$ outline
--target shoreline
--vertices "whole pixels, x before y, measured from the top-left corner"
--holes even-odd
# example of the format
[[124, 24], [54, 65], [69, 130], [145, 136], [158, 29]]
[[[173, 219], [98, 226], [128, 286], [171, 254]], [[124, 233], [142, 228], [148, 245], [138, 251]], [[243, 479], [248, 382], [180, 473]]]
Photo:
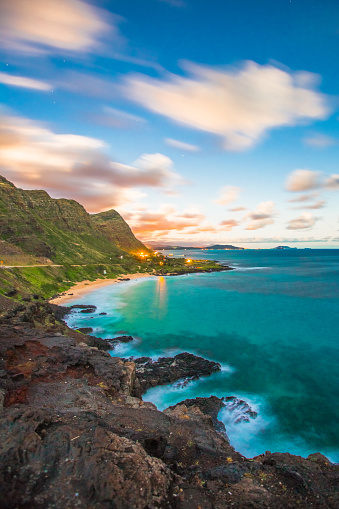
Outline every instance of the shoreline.
[[235, 270], [231, 267], [227, 266], [221, 266], [219, 270], [213, 269], [211, 271], [203, 270], [181, 271], [164, 274], [146, 272], [148, 273], [141, 273], [123, 274], [111, 279], [105, 279], [99, 278], [93, 281], [85, 280], [77, 282], [68, 290], [48, 300], [49, 304], [62, 305], [76, 298], [81, 297], [95, 288], [96, 289], [112, 284], [116, 284], [128, 278], [130, 280], [135, 280], [141, 278], [153, 276], [178, 276], [188, 274], [196, 274], [214, 272], [222, 272], [230, 270]]
[[111, 279], [101, 279], [99, 278], [93, 281], [87, 280], [82, 281], [77, 283], [68, 290], [48, 300], [49, 304], [61, 305], [80, 297], [90, 292], [94, 289], [98, 289], [105, 286], [117, 284], [121, 282], [127, 278], [130, 280], [134, 280], [146, 277], [155, 276], [158, 274], [148, 273], [134, 273], [132, 274], [126, 274], [120, 275], [115, 278]]

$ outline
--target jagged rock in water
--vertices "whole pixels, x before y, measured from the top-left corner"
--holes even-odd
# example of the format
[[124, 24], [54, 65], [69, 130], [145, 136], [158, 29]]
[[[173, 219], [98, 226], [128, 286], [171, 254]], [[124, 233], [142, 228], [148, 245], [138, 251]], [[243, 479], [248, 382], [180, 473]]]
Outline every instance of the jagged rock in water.
[[249, 406], [247, 402], [234, 396], [225, 397], [221, 398], [224, 403], [227, 410], [231, 412], [235, 415], [234, 423], [246, 422], [250, 422], [250, 419], [253, 419], [257, 417], [257, 412], [253, 411], [251, 407]]
[[136, 378], [134, 394], [139, 397], [147, 391], [151, 387], [159, 385], [163, 385], [188, 378], [192, 380], [209, 375], [221, 369], [220, 364], [186, 352], [173, 357], [162, 357], [155, 361], [147, 357], [132, 359], [136, 366]]
[[93, 312], [98, 308], [94, 305], [82, 305], [78, 304], [80, 305], [73, 305], [69, 307], [70, 310], [77, 309], [79, 309], [83, 311], [89, 310], [89, 312], [91, 311]]

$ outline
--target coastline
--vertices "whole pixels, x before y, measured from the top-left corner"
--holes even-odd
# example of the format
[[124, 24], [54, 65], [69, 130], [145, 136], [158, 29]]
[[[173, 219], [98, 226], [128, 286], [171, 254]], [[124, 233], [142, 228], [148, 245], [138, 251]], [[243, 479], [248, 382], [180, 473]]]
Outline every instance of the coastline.
[[[0, 323], [2, 337], [0, 354], [6, 361], [0, 381], [1, 432], [4, 439], [0, 445], [0, 473], [4, 479], [0, 489], [0, 498], [11, 493], [7, 509], [25, 506], [41, 508], [87, 507], [89, 500], [99, 509], [108, 498], [121, 507], [170, 507], [180, 509], [191, 507], [217, 507], [221, 500], [227, 505], [245, 509], [249, 507], [291, 507], [327, 509], [334, 506], [338, 498], [336, 487], [339, 476], [338, 466], [320, 453], [309, 454], [306, 458], [287, 453], [272, 453], [268, 451], [252, 458], [244, 456], [231, 444], [224, 425], [218, 418], [219, 410], [229, 406], [241, 412], [240, 418], [246, 422], [257, 415], [246, 401], [230, 395], [185, 399], [161, 411], [142, 397], [148, 388], [208, 376], [220, 369], [220, 364], [186, 352], [154, 361], [150, 358], [142, 357], [133, 361], [111, 356], [98, 345], [90, 343], [91, 337], [77, 332], [59, 323], [47, 302], [29, 302], [15, 308]], [[144, 273], [79, 283], [58, 298], [76, 298], [74, 290], [80, 293], [100, 286], [157, 274]], [[27, 472], [31, 473], [27, 482]]]
[[211, 269], [210, 271], [198, 269], [193, 269], [189, 271], [178, 271], [165, 274], [151, 272], [141, 273], [123, 274], [111, 279], [103, 279], [99, 278], [93, 281], [89, 280], [84, 280], [76, 283], [68, 290], [47, 300], [50, 304], [61, 305], [80, 297], [90, 292], [94, 289], [97, 289], [108, 285], [120, 283], [128, 278], [130, 280], [135, 280], [141, 278], [153, 276], [178, 276], [188, 274], [193, 274], [209, 272], [221, 272], [229, 270], [234, 270], [233, 268], [225, 265], [217, 269]]
[[130, 280], [134, 280], [146, 277], [154, 276], [157, 274], [149, 273], [135, 273], [131, 274], [126, 274], [120, 275], [115, 278], [111, 279], [101, 279], [99, 278], [93, 281], [87, 280], [75, 283], [75, 285], [68, 290], [48, 300], [50, 304], [62, 305], [68, 302], [77, 298], [81, 297], [87, 293], [91, 292], [93, 289], [97, 289], [105, 286], [117, 284], [121, 282], [127, 278]]

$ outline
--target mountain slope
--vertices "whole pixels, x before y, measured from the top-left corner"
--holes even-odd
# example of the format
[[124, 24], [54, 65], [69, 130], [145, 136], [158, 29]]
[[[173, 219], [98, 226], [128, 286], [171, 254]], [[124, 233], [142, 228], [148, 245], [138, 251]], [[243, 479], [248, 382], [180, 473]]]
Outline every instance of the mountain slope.
[[106, 238], [117, 245], [121, 249], [131, 253], [137, 253], [141, 251], [146, 252], [150, 252], [143, 243], [135, 237], [131, 229], [118, 212], [112, 209], [107, 211], [91, 215], [91, 221]]
[[[83, 206], [74, 200], [60, 199], [52, 199], [47, 192], [40, 190], [24, 190], [16, 188], [11, 182], [0, 176], [0, 238], [4, 246], [14, 246], [24, 253], [33, 256], [45, 257], [57, 263], [87, 263], [108, 262], [125, 254], [114, 241], [114, 225], [110, 224], [110, 237], [103, 233], [104, 228], [100, 228], [86, 211]], [[120, 244], [126, 246], [139, 242], [119, 214], [119, 231], [124, 231], [123, 240]]]

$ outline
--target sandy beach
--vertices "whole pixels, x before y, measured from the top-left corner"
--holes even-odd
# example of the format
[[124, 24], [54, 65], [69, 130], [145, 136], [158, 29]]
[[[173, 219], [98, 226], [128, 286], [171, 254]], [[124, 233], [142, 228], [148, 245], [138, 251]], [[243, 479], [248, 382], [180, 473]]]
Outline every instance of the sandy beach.
[[50, 303], [60, 305], [66, 304], [69, 301], [74, 300], [74, 299], [101, 287], [114, 284], [121, 284], [125, 281], [121, 281], [121, 279], [129, 278], [130, 280], [134, 280], [147, 277], [155, 275], [151, 273], [134, 273], [132, 274], [119, 275], [117, 278], [111, 279], [97, 279], [93, 281], [85, 280], [77, 283], [67, 291], [54, 298], [49, 300]]

